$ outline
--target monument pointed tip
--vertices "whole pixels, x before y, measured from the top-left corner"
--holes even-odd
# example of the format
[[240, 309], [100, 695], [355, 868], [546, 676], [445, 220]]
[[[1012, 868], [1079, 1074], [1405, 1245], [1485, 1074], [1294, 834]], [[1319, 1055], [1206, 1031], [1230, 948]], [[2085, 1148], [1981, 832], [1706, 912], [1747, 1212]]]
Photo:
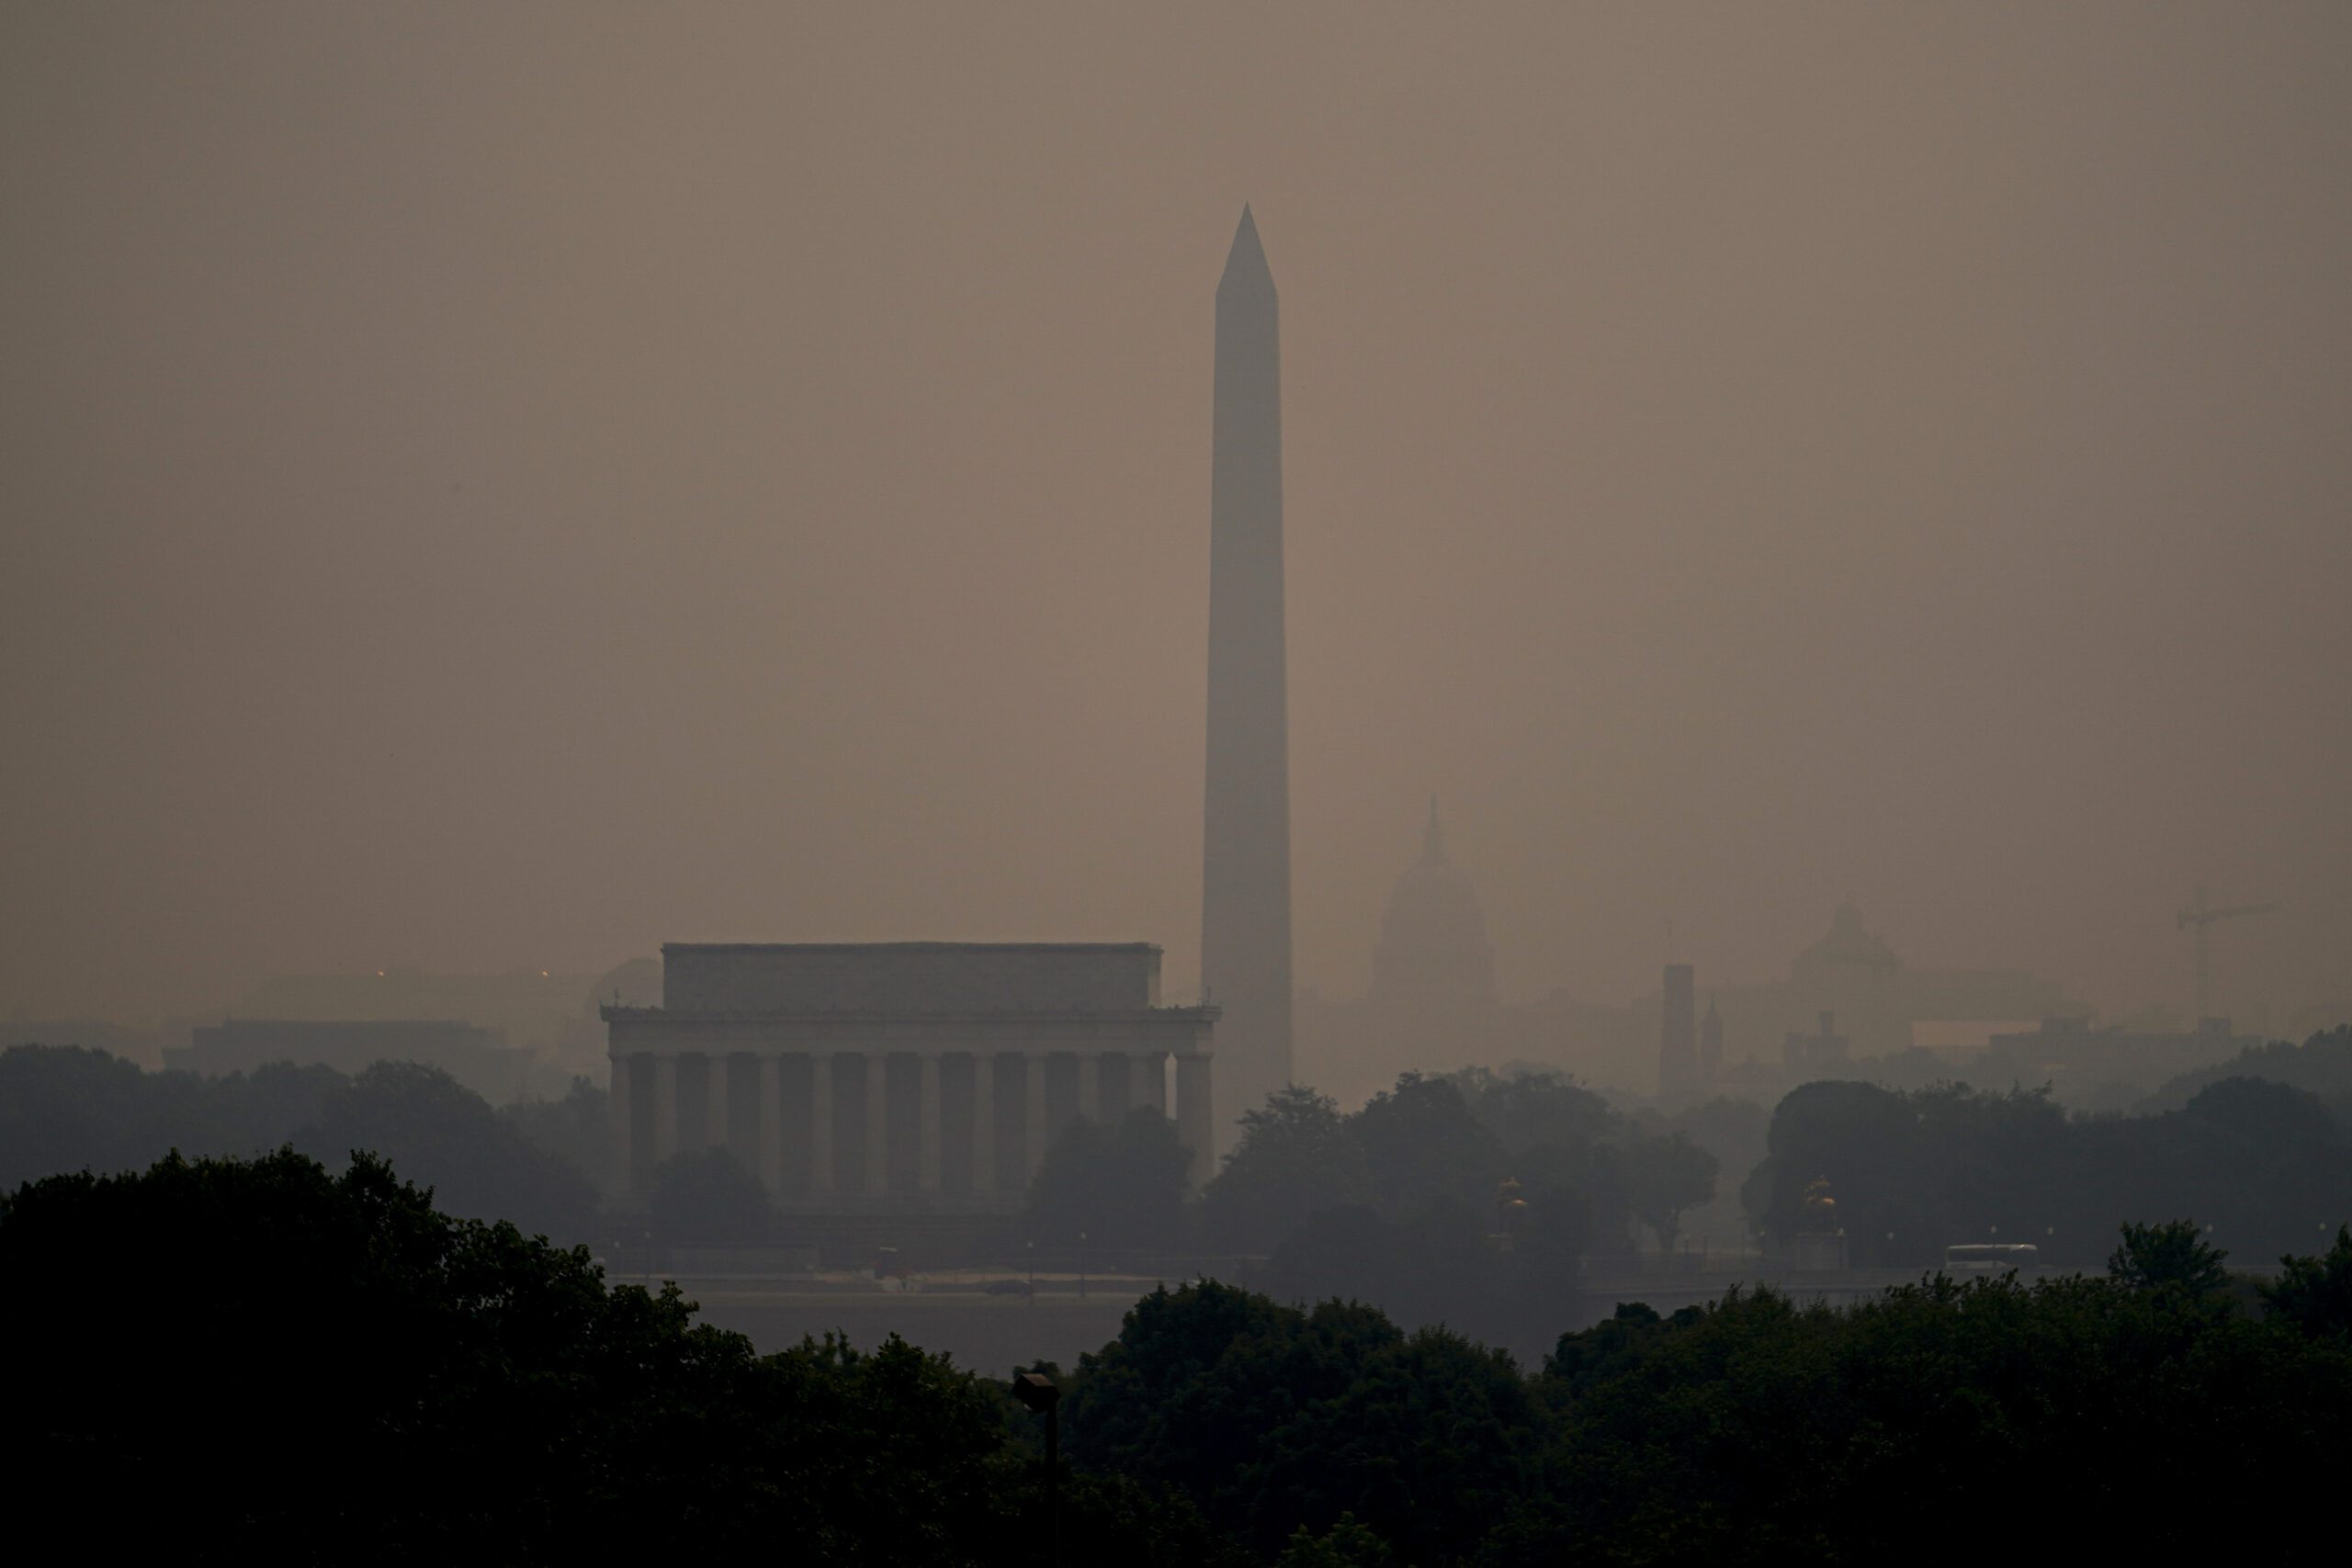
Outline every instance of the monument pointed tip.
[[1271, 273], [1250, 207], [1245, 204], [1225, 266], [1223, 282], [1243, 277], [1254, 280], [1262, 279], [1271, 287]]

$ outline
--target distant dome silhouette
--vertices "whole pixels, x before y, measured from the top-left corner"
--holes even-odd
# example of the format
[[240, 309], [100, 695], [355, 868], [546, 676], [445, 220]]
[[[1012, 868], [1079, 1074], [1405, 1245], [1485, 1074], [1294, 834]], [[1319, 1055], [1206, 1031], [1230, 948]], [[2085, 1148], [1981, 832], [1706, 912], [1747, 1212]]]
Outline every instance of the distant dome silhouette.
[[1792, 968], [1798, 976], [1832, 967], [1852, 967], [1891, 974], [1902, 967], [1902, 961], [1889, 945], [1865, 929], [1860, 909], [1849, 897], [1835, 912], [1829, 931], [1799, 954]]
[[1447, 856], [1435, 796], [1431, 796], [1421, 856], [1395, 883], [1384, 918], [1381, 939], [1373, 954], [1373, 996], [1382, 1001], [1418, 1007], [1491, 1004], [1493, 998], [1493, 949], [1474, 887]]

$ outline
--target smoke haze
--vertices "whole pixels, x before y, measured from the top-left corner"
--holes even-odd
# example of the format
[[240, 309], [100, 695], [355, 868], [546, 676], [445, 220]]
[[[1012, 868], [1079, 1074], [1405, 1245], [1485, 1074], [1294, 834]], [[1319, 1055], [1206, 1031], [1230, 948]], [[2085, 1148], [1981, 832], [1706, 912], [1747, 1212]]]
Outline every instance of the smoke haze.
[[671, 940], [1152, 940], [1183, 991], [1198, 936], [1213, 288], [1245, 199], [1282, 286], [1294, 870], [1300, 983], [1352, 994], [1432, 789], [1487, 910], [1503, 989], [1619, 1000], [1655, 985], [1668, 919], [1703, 979], [1777, 976], [1848, 893], [1907, 958], [2036, 969], [2110, 1007], [2188, 1004], [2189, 943], [2171, 919], [2194, 883], [2283, 909], [2215, 934], [2216, 999], [2290, 1007], [2343, 997], [2352, 924], [2352, 13], [2342, 8], [1370, 7], [606, 9], [514, 6], [12, 7], [0, 15], [0, 1010], [139, 1013], [208, 1004], [275, 972], [385, 968], [594, 970]]

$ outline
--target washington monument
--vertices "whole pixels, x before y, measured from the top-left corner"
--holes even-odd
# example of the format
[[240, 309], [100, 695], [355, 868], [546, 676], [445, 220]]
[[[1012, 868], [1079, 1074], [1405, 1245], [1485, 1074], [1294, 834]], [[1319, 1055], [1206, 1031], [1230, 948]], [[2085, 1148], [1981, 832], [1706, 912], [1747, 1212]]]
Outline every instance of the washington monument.
[[1229, 1142], [1234, 1121], [1291, 1079], [1292, 974], [1279, 347], [1276, 291], [1251, 214], [1246, 206], [1216, 291], [1202, 974], [1205, 1000], [1223, 1010], [1217, 1029], [1216, 1123], [1220, 1141]]

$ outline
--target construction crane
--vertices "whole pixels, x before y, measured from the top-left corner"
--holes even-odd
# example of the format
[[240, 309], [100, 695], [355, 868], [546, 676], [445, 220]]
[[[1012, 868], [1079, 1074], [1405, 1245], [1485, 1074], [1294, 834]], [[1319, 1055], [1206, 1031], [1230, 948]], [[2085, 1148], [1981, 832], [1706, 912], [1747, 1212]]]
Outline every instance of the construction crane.
[[2211, 925], [2231, 919], [2270, 912], [2278, 907], [2273, 902], [2215, 908], [2210, 906], [2207, 887], [2201, 884], [2195, 888], [2189, 905], [2177, 915], [2177, 929], [2194, 929], [2196, 950], [2196, 993], [2197, 1024], [2199, 1028], [2211, 1014], [2209, 933]]

